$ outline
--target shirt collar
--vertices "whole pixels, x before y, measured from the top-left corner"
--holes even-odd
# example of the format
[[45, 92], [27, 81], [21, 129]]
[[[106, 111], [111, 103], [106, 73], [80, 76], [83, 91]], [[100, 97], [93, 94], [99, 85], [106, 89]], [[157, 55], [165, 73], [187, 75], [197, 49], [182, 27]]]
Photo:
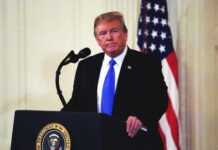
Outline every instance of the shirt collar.
[[[117, 64], [120, 66], [121, 66], [127, 52], [127, 46], [126, 46], [123, 52], [118, 56], [112, 59], [114, 59], [116, 63]], [[111, 57], [109, 57], [109, 56], [105, 54], [104, 57], [104, 63], [105, 61], [108, 66], [109, 64], [110, 59], [111, 61]]]

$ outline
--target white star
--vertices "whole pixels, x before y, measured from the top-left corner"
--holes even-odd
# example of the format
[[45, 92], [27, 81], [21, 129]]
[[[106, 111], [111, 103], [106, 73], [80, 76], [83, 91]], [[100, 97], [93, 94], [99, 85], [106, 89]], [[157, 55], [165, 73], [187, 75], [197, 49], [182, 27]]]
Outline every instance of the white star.
[[149, 10], [151, 9], [151, 3], [147, 3], [147, 7], [146, 5], [148, 11]]
[[167, 20], [166, 19], [162, 19], [161, 22], [162, 26], [163, 26], [167, 25]]
[[154, 8], [156, 12], [160, 9], [158, 4], [155, 4]]
[[145, 30], [144, 33], [147, 37], [149, 35], [148, 30]]
[[153, 38], [157, 37], [157, 33], [159, 32], [152, 30], [152, 34], [151, 34]]
[[165, 46], [164, 45], [160, 45], [159, 49], [161, 53], [166, 51], [165, 48]]
[[146, 16], [146, 23], [150, 23], [150, 17], [148, 16]]
[[152, 52], [156, 49], [156, 45], [152, 43], [150, 47], [150, 48]]
[[166, 12], [165, 11], [165, 9], [164, 5], [161, 9], [162, 13]]
[[144, 49], [147, 49], [147, 44], [148, 43], [144, 42]]
[[166, 33], [165, 32], [161, 32], [161, 36], [162, 40], [166, 39]]
[[142, 16], [140, 16], [140, 22], [142, 22]]
[[155, 26], [158, 22], [159, 24], [158, 18], [154, 17], [153, 22]]
[[138, 30], [138, 34], [140, 37], [141, 33], [141, 29]]

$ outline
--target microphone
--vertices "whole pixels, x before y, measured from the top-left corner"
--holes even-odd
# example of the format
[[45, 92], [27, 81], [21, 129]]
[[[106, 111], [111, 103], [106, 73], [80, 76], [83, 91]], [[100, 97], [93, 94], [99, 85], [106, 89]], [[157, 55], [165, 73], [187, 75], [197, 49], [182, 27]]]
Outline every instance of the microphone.
[[88, 47], [87, 47], [83, 49], [78, 53], [77, 57], [78, 55], [78, 58], [84, 58], [90, 55], [91, 51]]
[[90, 56], [91, 51], [90, 49], [86, 47], [86, 48], [83, 49], [79, 51], [80, 52], [76, 55], [73, 50], [71, 51], [70, 52], [62, 61], [59, 65], [56, 72], [56, 85], [57, 93], [64, 107], [66, 107], [66, 105], [67, 105], [65, 100], [62, 94], [62, 92], [60, 88], [59, 80], [59, 76], [61, 72], [61, 68], [65, 65], [66, 65], [72, 62], [72, 63], [76, 63], [80, 58], [84, 58], [88, 56], [89, 54]]
[[84, 58], [90, 55], [91, 51], [87, 46], [86, 48], [83, 48], [82, 51], [81, 49], [77, 55], [76, 55], [73, 50], [68, 54], [65, 60], [64, 65], [68, 65], [66, 64], [73, 62], [71, 63], [76, 63], [80, 58]]

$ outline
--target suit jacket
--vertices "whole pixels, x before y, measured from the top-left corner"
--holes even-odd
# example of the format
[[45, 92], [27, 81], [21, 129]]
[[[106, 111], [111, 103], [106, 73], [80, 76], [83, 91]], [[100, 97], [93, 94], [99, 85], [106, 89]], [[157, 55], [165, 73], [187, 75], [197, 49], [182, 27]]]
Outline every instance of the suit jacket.
[[[168, 99], [167, 90], [161, 70], [161, 65], [160, 60], [154, 57], [134, 50], [128, 49], [127, 53], [125, 57], [121, 68], [115, 93], [113, 109], [112, 116], [116, 117], [124, 121], [126, 121], [129, 116], [135, 116], [141, 120], [142, 122], [152, 133], [154, 141], [154, 145], [162, 145], [162, 144], [158, 130], [158, 121], [162, 115], [166, 111], [168, 104]], [[65, 108], [61, 110], [68, 111], [91, 112], [97, 112], [97, 88], [100, 71], [104, 56], [104, 53], [100, 53], [83, 60], [79, 63], [76, 74], [74, 84], [74, 88], [72, 97]]]

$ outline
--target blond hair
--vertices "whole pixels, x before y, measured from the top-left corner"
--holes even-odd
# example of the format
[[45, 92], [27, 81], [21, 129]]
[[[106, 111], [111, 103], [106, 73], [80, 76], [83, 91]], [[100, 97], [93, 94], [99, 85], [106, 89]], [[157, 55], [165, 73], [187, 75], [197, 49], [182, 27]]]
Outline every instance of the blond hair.
[[127, 28], [124, 21], [123, 14], [121, 12], [115, 11], [111, 11], [113, 12], [109, 12], [101, 14], [95, 18], [94, 25], [94, 34], [96, 37], [96, 32], [95, 30], [98, 24], [102, 21], [107, 21], [109, 22], [113, 20], [118, 20], [120, 23], [122, 29], [124, 33], [128, 32]]

